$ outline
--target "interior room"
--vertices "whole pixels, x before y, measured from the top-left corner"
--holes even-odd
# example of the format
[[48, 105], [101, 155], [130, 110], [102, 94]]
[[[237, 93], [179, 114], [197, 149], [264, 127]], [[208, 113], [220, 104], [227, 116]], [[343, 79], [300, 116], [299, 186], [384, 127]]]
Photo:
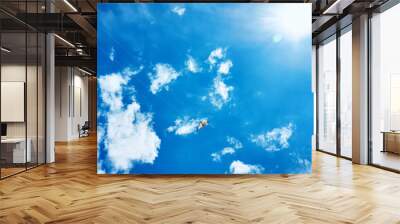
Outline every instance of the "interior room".
[[1, 130], [2, 134], [1, 155], [1, 178], [6, 177], [35, 167], [45, 162], [45, 113], [44, 115], [45, 107], [45, 76], [43, 67], [45, 63], [44, 52], [45, 36], [32, 29], [22, 32], [18, 31], [3, 33], [1, 35], [2, 50], [1, 55], [1, 96], [3, 97], [1, 101]]
[[293, 0], [186, 2], [95, 0], [1, 0], [0, 5], [0, 115], [1, 134], [0, 155], [0, 223], [329, 223], [400, 223], [400, 66], [398, 53], [400, 49], [400, 2], [396, 0]]

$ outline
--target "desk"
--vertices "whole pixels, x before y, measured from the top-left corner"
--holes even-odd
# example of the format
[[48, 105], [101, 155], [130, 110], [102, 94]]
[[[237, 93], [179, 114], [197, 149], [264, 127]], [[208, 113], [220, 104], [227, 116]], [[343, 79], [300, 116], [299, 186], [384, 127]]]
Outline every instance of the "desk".
[[400, 154], [400, 131], [384, 131], [386, 132], [382, 132], [383, 136], [383, 151], [381, 152], [390, 152], [398, 154]]
[[[28, 143], [26, 148], [27, 150], [25, 152], [25, 138], [4, 138], [6, 139], [1, 139], [2, 149], [2, 157], [8, 162], [11, 163], [17, 164], [22, 163], [31, 162], [31, 139], [27, 138], [27, 143]], [[3, 156], [5, 153], [4, 157]]]

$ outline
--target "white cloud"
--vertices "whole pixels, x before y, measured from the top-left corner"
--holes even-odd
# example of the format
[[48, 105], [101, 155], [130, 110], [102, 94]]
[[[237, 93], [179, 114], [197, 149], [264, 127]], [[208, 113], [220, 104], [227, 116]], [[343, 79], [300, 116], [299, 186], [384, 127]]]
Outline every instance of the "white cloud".
[[217, 152], [215, 152], [211, 154], [212, 159], [215, 163], [216, 162], [221, 160], [221, 155]]
[[[210, 71], [217, 62], [218, 64], [217, 76], [213, 80], [213, 84], [208, 94], [210, 101], [216, 108], [221, 109], [223, 105], [230, 101], [230, 93], [234, 88], [233, 86], [229, 86], [224, 82], [223, 75], [228, 75], [233, 65], [232, 61], [228, 59], [222, 62], [218, 63], [218, 61], [225, 58], [226, 54], [226, 48], [224, 49], [220, 47], [212, 51], [208, 57], [208, 61], [210, 65]], [[202, 100], [207, 99], [203, 95]]]
[[154, 95], [163, 89], [169, 90], [168, 89], [168, 85], [175, 80], [182, 74], [178, 72], [173, 68], [173, 67], [168, 64], [163, 64], [159, 63], [153, 68], [154, 72], [155, 73], [149, 73], [149, 77], [151, 82], [150, 90]]
[[216, 161], [221, 161], [221, 157], [228, 154], [234, 154], [236, 150], [234, 148], [230, 147], [226, 147], [224, 148], [220, 151], [212, 153], [211, 156], [213, 161], [218, 162]]
[[172, 12], [178, 14], [176, 15], [183, 16], [185, 14], [186, 10], [186, 8], [180, 6], [176, 6], [172, 8]]
[[240, 149], [243, 148], [243, 144], [237, 139], [233, 137], [227, 136], [227, 141], [230, 145], [236, 149]]
[[104, 136], [104, 129], [99, 125], [98, 124], [97, 131], [97, 142], [100, 142], [101, 140]]
[[266, 146], [265, 149], [266, 151], [271, 152], [276, 152], [281, 150], [282, 149], [277, 147], [279, 146], [273, 145], [268, 145], [270, 146]]
[[258, 174], [262, 173], [264, 169], [262, 166], [258, 165], [256, 165], [246, 164], [238, 160], [236, 160], [232, 162], [230, 166], [230, 173], [235, 174]]
[[131, 79], [134, 75], [135, 75], [139, 73], [143, 70], [144, 66], [142, 64], [137, 70], [133, 70], [129, 67], [128, 67], [123, 70], [123, 74], [128, 77], [125, 78]]
[[223, 81], [218, 75], [216, 78], [214, 78], [212, 90], [210, 91], [209, 96], [211, 102], [216, 108], [221, 109], [223, 105], [230, 101], [230, 92], [233, 91], [234, 88], [235, 87], [226, 85]]
[[229, 92], [233, 90], [233, 88], [232, 86], [228, 86], [221, 80], [217, 80], [219, 79], [215, 80], [214, 85], [216, 93], [221, 97], [224, 102], [227, 102], [229, 98]]
[[304, 167], [304, 168], [309, 169], [311, 168], [311, 164], [309, 160], [298, 158], [298, 163]]
[[144, 66], [140, 66], [140, 68], [136, 70], [132, 70], [132, 69], [128, 67], [123, 70], [122, 73], [112, 73], [108, 75], [102, 76], [98, 80], [101, 90], [101, 96], [104, 103], [110, 106], [110, 110], [116, 110], [120, 109], [123, 105], [122, 100], [122, 86], [126, 84], [131, 77], [137, 74], [142, 71], [143, 67]]
[[201, 69], [196, 61], [193, 57], [189, 55], [188, 58], [185, 63], [187, 70], [193, 73], [197, 73], [201, 71]]
[[175, 125], [168, 127], [167, 130], [169, 132], [173, 132], [177, 135], [181, 135], [182, 136], [191, 134], [197, 132], [198, 130], [199, 125], [200, 121], [205, 120], [206, 120], [206, 118], [196, 119], [191, 119], [187, 117], [185, 117], [182, 119], [180, 118], [176, 119], [174, 123]]
[[120, 74], [116, 73], [112, 73], [112, 74], [100, 77], [99, 79], [99, 83], [101, 90], [101, 95], [102, 99], [105, 104], [109, 105], [111, 110], [116, 110], [122, 107], [122, 96], [120, 93], [123, 85], [127, 83], [127, 80], [123, 78]]
[[227, 136], [227, 141], [230, 145], [231, 146], [227, 147], [224, 148], [220, 151], [212, 153], [211, 156], [213, 161], [217, 162], [221, 160], [221, 157], [227, 154], [233, 154], [235, 153], [237, 149], [239, 149], [243, 148], [243, 144], [237, 139], [233, 137]]
[[124, 87], [129, 81], [131, 77], [141, 71], [143, 67], [138, 70], [134, 71], [128, 68], [121, 73], [113, 73], [99, 78], [99, 85], [103, 102], [110, 108], [103, 111], [106, 117], [106, 126], [102, 133], [103, 139], [109, 160], [112, 162], [113, 172], [121, 172], [128, 173], [133, 166], [134, 162], [143, 163], [148, 163], [152, 164], [157, 156], [161, 141], [155, 132], [152, 127], [152, 114], [148, 113], [144, 113], [140, 111], [140, 106], [133, 95], [131, 99], [132, 102], [123, 106], [122, 98]]
[[98, 164], [97, 165], [98, 169], [97, 167], [97, 174], [106, 174], [105, 170], [99, 167], [102, 165]]
[[110, 52], [109, 57], [110, 61], [114, 61], [115, 55], [115, 51], [114, 47], [112, 47]]
[[226, 147], [221, 151], [221, 155], [231, 154], [235, 153], [235, 149], [231, 147]]
[[218, 71], [218, 74], [226, 75], [229, 74], [230, 70], [233, 65], [232, 61], [228, 59], [228, 60], [225, 61], [220, 63]]
[[219, 60], [225, 57], [226, 51], [226, 49], [218, 48], [214, 50], [210, 53], [210, 54], [208, 58], [208, 62], [209, 62], [211, 66], [215, 64], [217, 61], [218, 60]]
[[127, 171], [133, 166], [132, 162], [148, 163], [152, 164], [158, 154], [158, 149], [160, 146], [161, 140], [154, 131], [152, 127], [152, 115], [148, 113], [140, 113], [140, 105], [134, 101], [126, 107], [128, 108], [118, 111], [108, 113], [107, 136], [108, 156], [117, 170], [122, 170]]
[[291, 122], [286, 126], [284, 126], [279, 128], [275, 128], [265, 133], [264, 133], [257, 135], [251, 135], [250, 139], [254, 143], [259, 146], [264, 148], [267, 151], [279, 151], [282, 149], [288, 148], [289, 146], [289, 140], [291, 137], [293, 133], [294, 126]]

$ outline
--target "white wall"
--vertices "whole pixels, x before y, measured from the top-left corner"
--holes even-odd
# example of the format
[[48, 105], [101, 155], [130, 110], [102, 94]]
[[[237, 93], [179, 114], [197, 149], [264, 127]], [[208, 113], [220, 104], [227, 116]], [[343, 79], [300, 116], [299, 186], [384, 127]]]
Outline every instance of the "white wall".
[[69, 72], [69, 68], [65, 67], [56, 67], [55, 70], [55, 141], [64, 141], [68, 140], [68, 132], [69, 102], [68, 104], [69, 98], [68, 94], [70, 82]]
[[85, 121], [88, 121], [88, 78], [76, 68], [68, 67], [56, 67], [56, 76], [55, 107], [55, 141], [70, 141], [79, 138], [78, 125], [83, 125]]
[[[75, 93], [74, 100], [75, 98], [75, 115], [73, 118], [72, 123], [72, 127], [74, 127], [72, 130], [72, 135], [74, 136], [78, 136], [78, 130], [77, 128], [78, 124], [83, 125], [85, 121], [88, 121], [88, 77], [86, 76], [81, 76], [81, 72], [79, 75], [75, 75], [74, 79]], [[80, 101], [80, 106], [79, 103], [79, 99]], [[80, 95], [80, 100], [79, 98]]]

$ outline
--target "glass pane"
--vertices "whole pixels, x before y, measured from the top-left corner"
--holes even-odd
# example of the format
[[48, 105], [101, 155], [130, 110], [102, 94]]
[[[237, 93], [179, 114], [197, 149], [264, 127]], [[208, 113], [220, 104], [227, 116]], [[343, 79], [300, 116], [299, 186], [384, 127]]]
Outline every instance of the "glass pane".
[[1, 42], [2, 48], [7, 50], [1, 50], [1, 122], [2, 126], [1, 147], [1, 151], [2, 177], [8, 176], [25, 170], [26, 162], [30, 162], [31, 156], [31, 151], [27, 150], [26, 137], [25, 101], [26, 81], [26, 37], [25, 33], [7, 33], [3, 32], [1, 35]]
[[318, 102], [318, 108], [319, 112], [318, 123], [318, 143], [319, 149], [332, 153], [336, 153], [336, 43], [335, 39], [323, 45], [318, 48]]
[[[37, 126], [37, 76], [38, 70], [37, 66], [38, 60], [37, 53], [38, 55], [38, 48], [37, 50], [38, 40], [37, 33], [33, 30], [27, 29], [27, 84], [26, 105], [27, 103], [27, 142], [28, 146], [27, 149], [31, 151], [30, 155], [31, 157], [29, 162], [27, 164], [28, 169], [37, 165]], [[26, 13], [37, 13], [38, 9], [37, 2], [27, 2]]]
[[397, 5], [392, 8], [380, 14], [375, 15], [372, 19], [372, 53], [372, 66], [372, 107], [371, 115], [372, 117], [372, 163], [393, 169], [400, 170], [400, 113], [399, 109], [400, 89], [400, 66], [398, 54], [400, 51], [400, 34], [397, 29], [392, 28], [397, 27], [400, 22], [400, 5]]
[[340, 67], [341, 71], [340, 86], [340, 109], [341, 131], [341, 155], [351, 158], [352, 156], [352, 34], [351, 30], [342, 35], [340, 38]]
[[[44, 73], [45, 55], [45, 36], [32, 29], [28, 29], [25, 24], [0, 12], [0, 18], [4, 19], [8, 18], [6, 23], [0, 23], [1, 57], [0, 63], [1, 67], [1, 108], [2, 138], [0, 146], [0, 178], [8, 176], [45, 162], [45, 77]], [[45, 10], [45, 0], [36, 1], [0, 1], [0, 7], [6, 8], [11, 14], [20, 15], [24, 13], [43, 13]]]
[[31, 157], [27, 164], [28, 168], [33, 167], [37, 165], [38, 155], [37, 139], [38, 125], [38, 118], [37, 120], [38, 112], [37, 102], [38, 94], [37, 82], [38, 78], [38, 66], [37, 68], [38, 60], [38, 48], [37, 50], [38, 42], [38, 37], [36, 32], [28, 32], [27, 35], [27, 70], [27, 97], [26, 101], [27, 105], [27, 142], [28, 146], [27, 149], [31, 151], [30, 156]]

